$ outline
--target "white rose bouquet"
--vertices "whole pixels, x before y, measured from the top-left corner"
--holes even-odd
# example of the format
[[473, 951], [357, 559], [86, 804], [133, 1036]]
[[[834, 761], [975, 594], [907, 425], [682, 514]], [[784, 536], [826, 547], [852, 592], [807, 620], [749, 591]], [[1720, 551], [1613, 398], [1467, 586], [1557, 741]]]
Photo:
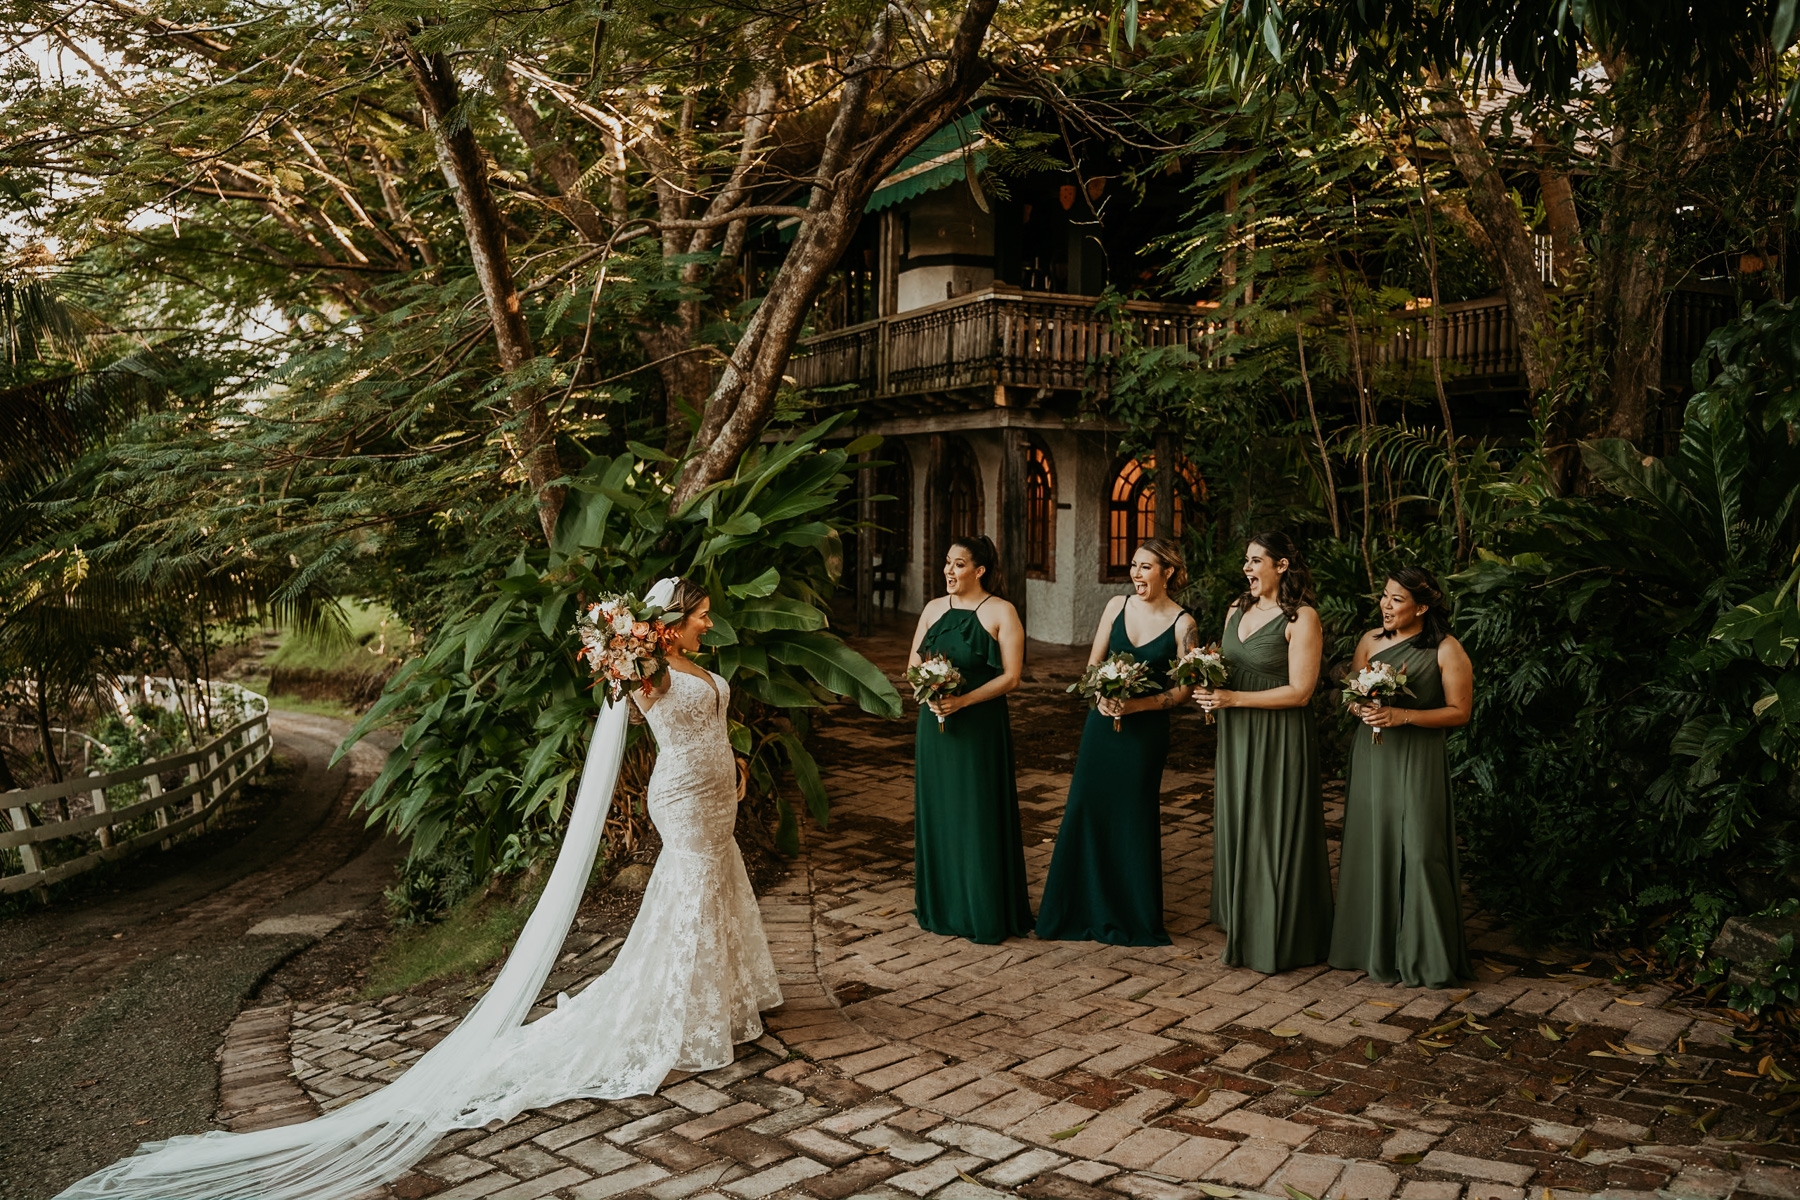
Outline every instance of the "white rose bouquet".
[[[1221, 686], [1228, 680], [1229, 668], [1217, 642], [1204, 647], [1196, 647], [1171, 663], [1170, 674], [1174, 686], [1212, 690]], [[1215, 724], [1215, 715], [1208, 710], [1205, 715], [1206, 724]]]
[[[959, 669], [942, 653], [925, 656], [919, 665], [907, 667], [905, 679], [913, 688], [915, 701], [922, 705], [958, 691], [963, 685], [964, 679]], [[937, 718], [942, 733], [946, 718], [940, 714]]]
[[[1347, 702], [1358, 705], [1382, 705], [1396, 695], [1414, 696], [1408, 686], [1408, 677], [1404, 670], [1387, 661], [1371, 662], [1369, 666], [1346, 677], [1343, 695]], [[1383, 740], [1381, 728], [1373, 728], [1371, 742], [1379, 745]]]
[[616, 703], [635, 686], [647, 695], [666, 678], [668, 667], [668, 645], [675, 635], [673, 629], [660, 623], [665, 610], [627, 594], [606, 594], [577, 616], [575, 631], [582, 645], [581, 655], [599, 679], [606, 684], [610, 698]]
[[[1090, 665], [1075, 684], [1068, 686], [1068, 692], [1087, 696], [1091, 706], [1097, 706], [1102, 698], [1121, 700], [1156, 690], [1149, 664], [1139, 661], [1127, 652], [1120, 651], [1111, 655], [1101, 663]], [[1120, 718], [1115, 717], [1113, 721], [1115, 732], [1121, 729]]]

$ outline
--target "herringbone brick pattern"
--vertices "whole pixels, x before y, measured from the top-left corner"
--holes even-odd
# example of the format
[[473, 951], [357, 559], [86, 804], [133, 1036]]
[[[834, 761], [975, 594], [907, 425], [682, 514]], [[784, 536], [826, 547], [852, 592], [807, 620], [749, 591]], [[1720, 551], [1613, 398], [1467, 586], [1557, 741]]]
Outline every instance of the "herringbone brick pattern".
[[[1763, 1075], [1728, 1027], [1687, 1012], [1657, 989], [1633, 991], [1572, 966], [1548, 970], [1472, 913], [1479, 979], [1454, 990], [1401, 989], [1319, 966], [1269, 978], [1220, 963], [1221, 934], [1205, 924], [1212, 830], [1205, 772], [1171, 772], [1165, 794], [1165, 881], [1173, 946], [1137, 949], [1019, 939], [984, 947], [920, 932], [910, 914], [910, 737], [889, 724], [837, 713], [819, 733], [835, 801], [830, 829], [810, 829], [804, 858], [762, 904], [787, 996], [764, 1037], [727, 1069], [670, 1081], [658, 1096], [606, 1103], [575, 1100], [492, 1129], [454, 1133], [416, 1173], [390, 1186], [392, 1196], [750, 1200], [776, 1196], [956, 1200], [1015, 1193], [1038, 1200], [1185, 1200], [1230, 1195], [1353, 1200], [1800, 1197], [1791, 1084]], [[448, 1029], [479, 989], [365, 1005], [297, 1006], [290, 1046], [298, 1080], [323, 1108], [343, 1103], [393, 1077]], [[1020, 778], [1031, 878], [1041, 887], [1067, 777], [1028, 769]], [[576, 989], [606, 967], [618, 942], [577, 931], [545, 993]], [[1027, 687], [1017, 706], [1067, 704], [1049, 683]]]

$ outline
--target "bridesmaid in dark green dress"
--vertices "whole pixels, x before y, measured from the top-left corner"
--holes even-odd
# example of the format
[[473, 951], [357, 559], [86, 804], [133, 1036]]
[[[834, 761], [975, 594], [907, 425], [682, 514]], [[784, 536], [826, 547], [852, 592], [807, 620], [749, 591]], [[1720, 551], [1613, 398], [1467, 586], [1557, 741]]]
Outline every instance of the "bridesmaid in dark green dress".
[[1338, 905], [1329, 961], [1336, 968], [1362, 970], [1377, 981], [1443, 989], [1474, 977], [1463, 935], [1461, 895], [1447, 753], [1447, 730], [1469, 723], [1473, 697], [1472, 666], [1464, 649], [1450, 632], [1442, 592], [1429, 572], [1406, 566], [1389, 574], [1380, 602], [1382, 626], [1362, 637], [1354, 665], [1360, 671], [1377, 660], [1405, 670], [1413, 696], [1397, 696], [1391, 704], [1352, 707], [1366, 725], [1383, 731], [1379, 746], [1366, 734], [1358, 733], [1352, 741], [1339, 876]]
[[1170, 709], [1186, 700], [1190, 689], [1171, 687], [1167, 672], [1171, 662], [1198, 642], [1194, 619], [1168, 594], [1186, 585], [1186, 568], [1178, 547], [1166, 539], [1149, 539], [1138, 548], [1130, 565], [1133, 593], [1107, 603], [1089, 656], [1092, 665], [1121, 650], [1154, 667], [1157, 692], [1123, 701], [1104, 700], [1088, 714], [1035, 930], [1040, 938], [1141, 946], [1170, 944], [1163, 922], [1160, 798], [1162, 774], [1169, 745]]
[[1228, 613], [1221, 644], [1229, 669], [1227, 688], [1195, 691], [1200, 707], [1217, 713], [1218, 739], [1215, 780], [1214, 849], [1211, 919], [1227, 933], [1224, 962], [1270, 974], [1323, 961], [1329, 952], [1332, 923], [1331, 879], [1325, 837], [1317, 730], [1309, 706], [1318, 678], [1323, 639], [1320, 620], [1312, 606], [1312, 577], [1299, 550], [1285, 534], [1264, 533], [1249, 542], [1243, 570], [1250, 587]]
[[992, 542], [982, 535], [953, 542], [945, 562], [946, 595], [925, 605], [916, 630], [910, 664], [935, 653], [946, 656], [963, 674], [963, 688], [920, 711], [915, 744], [915, 917], [923, 929], [989, 944], [1030, 932], [1033, 923], [1026, 887], [1007, 694], [1018, 687], [1023, 669], [1025, 635], [1014, 605], [987, 591], [984, 582], [998, 560]]

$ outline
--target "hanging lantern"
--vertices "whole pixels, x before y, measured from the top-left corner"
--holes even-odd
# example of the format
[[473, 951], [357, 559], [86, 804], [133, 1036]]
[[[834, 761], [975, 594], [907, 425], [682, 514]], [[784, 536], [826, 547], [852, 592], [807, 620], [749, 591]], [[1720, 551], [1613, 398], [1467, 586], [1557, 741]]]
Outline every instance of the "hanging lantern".
[[1098, 202], [1104, 192], [1107, 182], [1106, 177], [1092, 177], [1087, 183], [1086, 190], [1090, 202]]
[[1072, 209], [1077, 197], [1077, 187], [1072, 184], [1061, 185], [1058, 195], [1060, 204], [1065, 211]]

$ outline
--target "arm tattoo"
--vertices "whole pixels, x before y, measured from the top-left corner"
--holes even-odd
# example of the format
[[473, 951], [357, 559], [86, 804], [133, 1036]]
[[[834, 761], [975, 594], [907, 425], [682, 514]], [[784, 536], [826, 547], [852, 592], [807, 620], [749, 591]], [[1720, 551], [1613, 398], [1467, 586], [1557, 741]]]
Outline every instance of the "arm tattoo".
[[1172, 690], [1162, 692], [1157, 695], [1157, 703], [1159, 708], [1164, 710], [1172, 708], [1181, 702]]
[[1179, 650], [1180, 656], [1184, 656], [1199, 645], [1197, 624], [1189, 618], [1187, 630], [1181, 636]]

